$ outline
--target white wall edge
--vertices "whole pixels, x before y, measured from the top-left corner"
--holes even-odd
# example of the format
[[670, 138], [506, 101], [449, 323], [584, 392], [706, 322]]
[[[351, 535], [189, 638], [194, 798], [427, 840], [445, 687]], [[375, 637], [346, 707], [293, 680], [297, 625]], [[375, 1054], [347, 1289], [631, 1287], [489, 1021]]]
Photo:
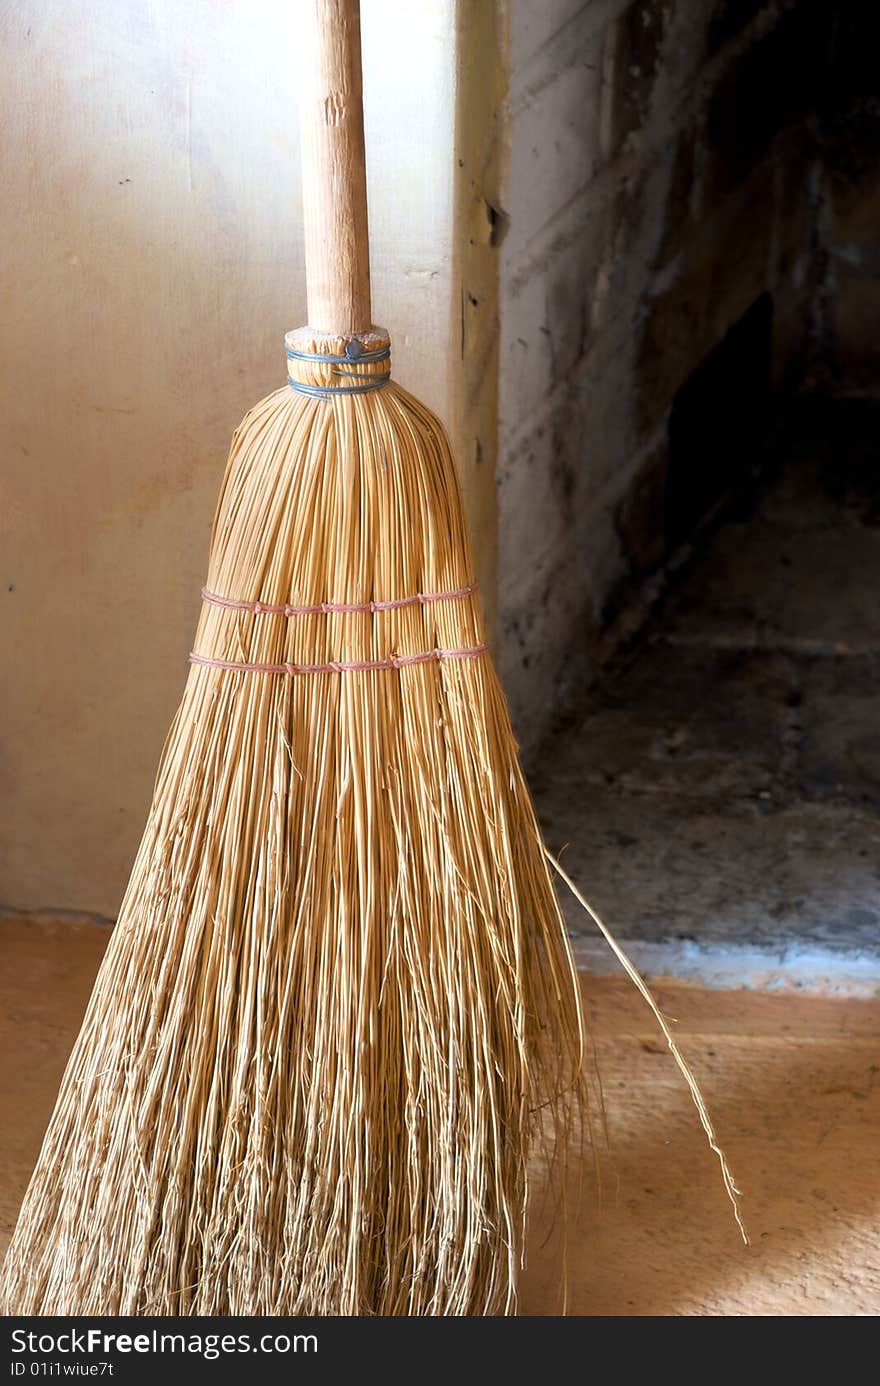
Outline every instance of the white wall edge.
[[[747, 945], [701, 944], [686, 939], [656, 943], [633, 939], [618, 939], [618, 944], [645, 978], [683, 980], [711, 988], [777, 991], [792, 990], [811, 991], [853, 998], [872, 998], [880, 995], [880, 954], [798, 945], [776, 948]], [[576, 936], [570, 940], [575, 962], [580, 971], [602, 975], [622, 970], [605, 941]]]

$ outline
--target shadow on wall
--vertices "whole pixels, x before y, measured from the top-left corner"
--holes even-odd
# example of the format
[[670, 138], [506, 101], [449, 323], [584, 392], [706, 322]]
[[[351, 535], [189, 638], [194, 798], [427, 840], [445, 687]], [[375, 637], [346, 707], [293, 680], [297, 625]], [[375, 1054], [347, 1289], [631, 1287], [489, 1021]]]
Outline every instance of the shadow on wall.
[[[510, 11], [512, 69], [507, 114], [511, 158], [504, 204], [510, 228], [503, 248], [499, 593], [504, 676], [525, 750], [533, 754], [584, 681], [638, 622], [641, 592], [703, 509], [702, 478], [670, 458], [670, 438], [682, 420], [670, 417], [686, 386], [772, 298], [769, 382], [775, 399], [803, 389], [876, 386], [876, 342], [867, 328], [880, 282], [870, 235], [880, 184], [880, 125], [867, 71], [878, 24], [877, 9], [864, 2], [817, 7], [760, 0], [747, 3], [649, 0], [600, 6], [555, 5], [537, 17], [527, 0], [513, 0]], [[732, 448], [720, 422], [713, 437], [706, 427], [703, 471], [718, 491]], [[766, 371], [768, 347], [760, 344], [760, 370]]]

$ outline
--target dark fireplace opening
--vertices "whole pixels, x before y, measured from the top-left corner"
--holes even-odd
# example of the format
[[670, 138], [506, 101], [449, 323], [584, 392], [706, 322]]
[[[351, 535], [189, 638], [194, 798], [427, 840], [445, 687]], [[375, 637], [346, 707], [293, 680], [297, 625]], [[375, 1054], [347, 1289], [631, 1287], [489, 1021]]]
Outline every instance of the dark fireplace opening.
[[[539, 527], [518, 529], [509, 572], [525, 567], [532, 531], [544, 545], [540, 592], [512, 581], [521, 647], [541, 657], [526, 670], [537, 697], [557, 661], [560, 688], [579, 651], [592, 662], [552, 730], [530, 756], [540, 813], [552, 848], [567, 846], [566, 866], [646, 971], [729, 985], [818, 985], [857, 994], [880, 987], [880, 394], [880, 105], [872, 61], [880, 21], [876, 4], [719, 3], [708, 9], [686, 0], [677, 7], [639, 5], [608, 36], [607, 97], [628, 93], [626, 138], [597, 177], [595, 216], [583, 225], [608, 231], [586, 246], [583, 327], [583, 363], [553, 399], [544, 497], [553, 546]], [[569, 242], [553, 221], [565, 258], [552, 299], [554, 332], [575, 300]], [[590, 968], [603, 966], [604, 950], [575, 906], [568, 916], [579, 955]], [[528, 433], [522, 476], [533, 494], [542, 438]], [[541, 720], [524, 698], [511, 674], [515, 713], [528, 731]]]
[[668, 427], [668, 465], [665, 501], [665, 537], [668, 551], [690, 539], [696, 529], [715, 513], [724, 499], [753, 476], [761, 455], [770, 419], [772, 357], [773, 303], [770, 293], [762, 293], [701, 363], [675, 395], [670, 412]]

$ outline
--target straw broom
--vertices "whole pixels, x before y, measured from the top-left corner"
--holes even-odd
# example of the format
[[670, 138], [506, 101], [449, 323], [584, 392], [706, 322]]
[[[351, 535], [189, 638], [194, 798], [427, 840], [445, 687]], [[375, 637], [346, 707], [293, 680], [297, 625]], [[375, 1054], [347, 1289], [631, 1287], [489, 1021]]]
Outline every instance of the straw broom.
[[301, 79], [309, 328], [288, 334], [289, 383], [254, 407], [235, 433], [213, 531], [207, 585], [187, 685], [163, 754], [146, 831], [8, 1253], [3, 1294], [8, 1311], [28, 1314], [469, 1315], [514, 1313], [528, 1199], [527, 1163], [536, 1128], [562, 1145], [581, 1083], [583, 1042], [575, 973], [504, 700], [486, 646], [454, 464], [439, 420], [390, 378], [389, 335], [371, 324], [357, 0], [311, 0], [300, 7], [305, 57]]

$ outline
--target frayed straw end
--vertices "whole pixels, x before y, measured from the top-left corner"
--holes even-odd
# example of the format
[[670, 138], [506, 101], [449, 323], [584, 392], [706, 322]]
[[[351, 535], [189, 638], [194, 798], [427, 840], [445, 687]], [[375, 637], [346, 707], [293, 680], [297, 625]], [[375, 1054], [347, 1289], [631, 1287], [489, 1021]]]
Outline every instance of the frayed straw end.
[[718, 1143], [715, 1130], [697, 1080], [675, 1041], [668, 1024], [642, 977], [615, 939], [611, 932], [586, 899], [556, 858], [544, 847], [546, 858], [581, 906], [595, 923], [624, 970], [652, 1011], [669, 1049], [687, 1084], [710, 1148], [719, 1160], [724, 1188], [733, 1210], [734, 1217], [744, 1245], [749, 1245], [749, 1237], [742, 1217], [738, 1199], [741, 1193], [734, 1179], [724, 1152]]

